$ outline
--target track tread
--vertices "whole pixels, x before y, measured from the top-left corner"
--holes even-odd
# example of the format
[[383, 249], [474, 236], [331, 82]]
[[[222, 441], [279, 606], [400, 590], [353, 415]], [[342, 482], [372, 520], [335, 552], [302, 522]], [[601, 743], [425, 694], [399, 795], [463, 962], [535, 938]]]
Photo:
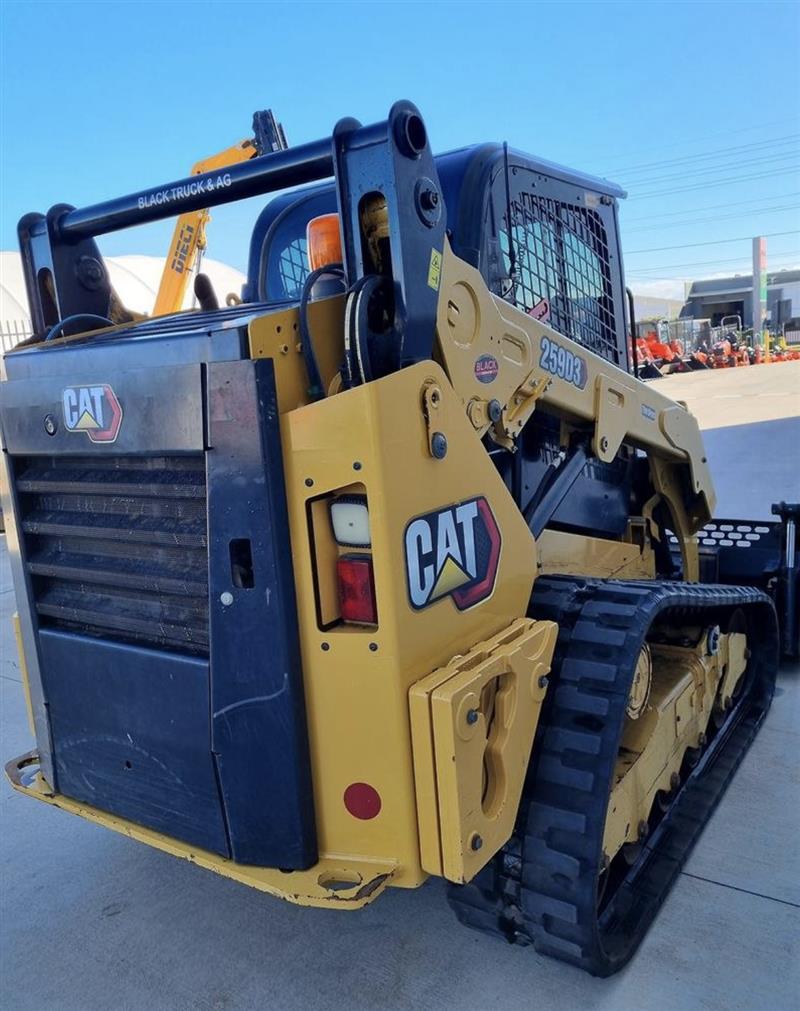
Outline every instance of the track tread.
[[[449, 887], [449, 899], [460, 921], [583, 967], [594, 975], [609, 975], [623, 966], [637, 948], [770, 706], [777, 666], [777, 622], [770, 598], [753, 588], [664, 582], [630, 582], [550, 576], [536, 580], [529, 614], [559, 623], [559, 635], [546, 699], [514, 835], [504, 849], [467, 885]], [[683, 616], [702, 613], [705, 621], [734, 608], [755, 608], [761, 612], [748, 631], [753, 645], [749, 685], [646, 844], [640, 856], [598, 920], [596, 892], [607, 806], [630, 686], [641, 645], [654, 620], [667, 610]]]

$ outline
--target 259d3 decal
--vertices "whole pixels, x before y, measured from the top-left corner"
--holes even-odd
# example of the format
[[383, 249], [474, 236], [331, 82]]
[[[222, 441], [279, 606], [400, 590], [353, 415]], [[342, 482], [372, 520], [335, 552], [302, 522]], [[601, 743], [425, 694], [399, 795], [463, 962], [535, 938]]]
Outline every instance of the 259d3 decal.
[[419, 610], [449, 596], [459, 610], [466, 610], [490, 596], [495, 586], [501, 546], [500, 532], [488, 502], [483, 496], [468, 501], [450, 505], [412, 519], [405, 529], [405, 562], [409, 600], [414, 609]]
[[585, 388], [588, 376], [588, 367], [583, 357], [561, 345], [551, 338], [543, 336], [540, 343], [541, 351], [539, 365], [545, 370], [582, 390]]
[[66, 430], [70, 432], [84, 432], [93, 443], [112, 443], [116, 440], [122, 421], [122, 408], [111, 386], [104, 384], [89, 386], [75, 386], [64, 389], [62, 396], [63, 416]]

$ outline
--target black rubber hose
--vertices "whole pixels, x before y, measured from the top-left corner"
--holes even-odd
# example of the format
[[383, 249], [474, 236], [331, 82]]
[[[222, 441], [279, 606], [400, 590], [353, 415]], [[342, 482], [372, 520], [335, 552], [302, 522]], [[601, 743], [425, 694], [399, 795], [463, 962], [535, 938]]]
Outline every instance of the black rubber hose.
[[348, 301], [349, 310], [346, 317], [345, 340], [346, 362], [350, 386], [372, 381], [374, 375], [369, 347], [369, 338], [370, 334], [368, 312], [371, 299], [387, 279], [380, 275], [366, 275], [358, 280], [352, 287]]
[[47, 333], [44, 338], [45, 342], [56, 338], [60, 331], [68, 324], [82, 320], [101, 323], [105, 326], [114, 326], [113, 320], [95, 314], [85, 313], [80, 313], [69, 316], [55, 324]]
[[324, 395], [321, 375], [308, 324], [308, 306], [313, 287], [324, 274], [345, 278], [342, 263], [325, 265], [309, 273], [304, 282], [299, 307], [299, 329], [301, 346], [309, 382], [308, 393], [312, 400], [321, 399]]

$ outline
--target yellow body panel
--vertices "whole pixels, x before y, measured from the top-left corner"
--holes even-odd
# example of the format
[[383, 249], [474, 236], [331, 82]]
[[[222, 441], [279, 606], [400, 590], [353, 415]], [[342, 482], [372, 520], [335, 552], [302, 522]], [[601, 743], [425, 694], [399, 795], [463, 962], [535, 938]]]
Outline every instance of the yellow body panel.
[[[398, 864], [392, 884], [412, 886], [422, 881], [407, 691], [414, 682], [508, 625], [509, 616], [525, 614], [536, 567], [535, 545], [528, 528], [464, 414], [459, 401], [440, 368], [431, 361], [281, 415], [284, 462], [297, 595], [315, 805], [320, 851], [328, 859], [371, 856]], [[403, 547], [406, 524], [413, 517], [478, 496], [486, 497], [503, 537], [493, 595], [473, 608], [460, 612], [448, 595], [420, 611], [412, 608], [407, 590]], [[363, 484], [368, 498], [378, 618], [377, 629], [340, 625], [326, 630], [320, 627], [315, 596], [308, 504], [357, 482]], [[441, 390], [441, 419], [449, 447], [442, 461], [430, 457], [422, 407], [424, 388], [433, 381]], [[380, 815], [370, 820], [357, 820], [346, 810], [342, 797], [349, 784], [363, 782], [374, 786], [382, 800]]]
[[556, 623], [520, 618], [503, 631], [416, 683], [410, 690], [410, 698], [418, 815], [420, 823], [422, 862], [424, 869], [460, 883], [469, 881], [507, 841], [513, 829], [547, 682], [558, 630]]
[[651, 579], [655, 577], [655, 561], [652, 549], [632, 543], [615, 541], [547, 529], [538, 538], [537, 543], [539, 572], [543, 574], [586, 575], [604, 578], [631, 579]]
[[[273, 361], [277, 391], [278, 409], [281, 415], [309, 403], [308, 380], [299, 340], [299, 311], [296, 306], [253, 319], [249, 327], [250, 352], [253, 358], [270, 357]], [[341, 295], [312, 301], [308, 306], [308, 323], [324, 387], [328, 388], [336, 375], [344, 353], [344, 325], [345, 297]]]

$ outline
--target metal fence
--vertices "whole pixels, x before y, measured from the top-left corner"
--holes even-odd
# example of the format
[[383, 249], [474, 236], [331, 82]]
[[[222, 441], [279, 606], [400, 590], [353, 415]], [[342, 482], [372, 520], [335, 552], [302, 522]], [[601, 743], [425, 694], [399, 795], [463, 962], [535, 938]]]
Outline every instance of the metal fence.
[[636, 325], [637, 336], [644, 338], [648, 332], [655, 332], [658, 336], [660, 342], [669, 345], [674, 341], [679, 341], [687, 352], [696, 350], [703, 345], [709, 346], [713, 341], [713, 330], [710, 319], [685, 318], [676, 320], [663, 320], [638, 321]]
[[0, 323], [0, 347], [3, 353], [13, 348], [22, 340], [32, 336], [33, 331], [30, 319], [23, 319], [21, 320], [5, 320]]
[[[712, 325], [712, 320], [707, 318], [699, 319], [688, 318], [676, 320], [643, 320], [636, 323], [637, 336], [644, 339], [648, 333], [655, 333], [660, 343], [669, 345], [678, 340], [686, 353], [702, 350], [707, 350], [717, 343], [726, 340], [749, 346], [759, 344], [763, 345], [763, 340], [755, 337], [751, 328], [742, 328], [739, 320], [723, 325]], [[795, 347], [800, 345], [800, 329], [792, 329], [785, 327], [782, 333], [770, 333], [770, 343], [773, 348], [780, 346]]]

